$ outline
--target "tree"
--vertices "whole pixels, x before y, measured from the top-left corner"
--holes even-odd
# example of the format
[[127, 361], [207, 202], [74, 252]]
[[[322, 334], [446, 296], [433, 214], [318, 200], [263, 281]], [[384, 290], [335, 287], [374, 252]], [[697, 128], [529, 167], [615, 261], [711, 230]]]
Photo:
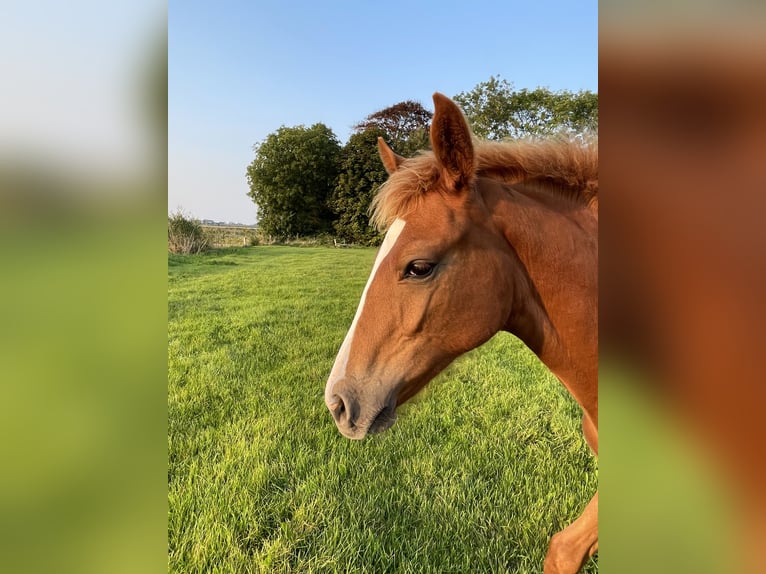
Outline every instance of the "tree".
[[454, 99], [462, 108], [477, 135], [487, 139], [498, 140], [528, 136], [545, 136], [560, 133], [571, 135], [585, 135], [598, 130], [598, 95], [588, 91], [573, 92], [567, 91], [553, 92], [546, 88], [514, 90], [513, 85], [507, 81], [493, 76], [488, 81], [478, 84], [473, 90], [456, 95]]
[[375, 190], [388, 178], [378, 153], [377, 137], [387, 137], [387, 132], [379, 128], [372, 128], [352, 135], [343, 150], [339, 174], [331, 202], [333, 209], [337, 216], [334, 226], [337, 235], [345, 240], [366, 245], [379, 243], [380, 235], [369, 223], [369, 209]]
[[340, 170], [332, 198], [332, 207], [336, 215], [334, 225], [335, 233], [345, 240], [368, 245], [380, 242], [380, 235], [369, 223], [369, 208], [376, 189], [388, 178], [378, 154], [377, 138], [381, 137], [401, 155], [409, 156], [429, 146], [428, 127], [433, 114], [418, 103], [408, 99], [373, 113], [354, 126], [355, 131], [342, 151]]
[[338, 164], [341, 147], [337, 138], [330, 128], [318, 122], [309, 128], [302, 126], [280, 128], [254, 147], [256, 157], [247, 169], [247, 177], [250, 190], [248, 194], [258, 206], [259, 227], [264, 233], [280, 238], [301, 235], [309, 235], [329, 231], [332, 219], [332, 213], [328, 203], [338, 172]]
[[[368, 115], [365, 119], [354, 126], [356, 133], [361, 133], [367, 130], [382, 130], [387, 143], [396, 149], [400, 154], [408, 155], [419, 149], [423, 149], [423, 145], [428, 143], [427, 131], [433, 114], [427, 110], [419, 103], [408, 99]], [[420, 148], [410, 149], [415, 144], [422, 146]]]

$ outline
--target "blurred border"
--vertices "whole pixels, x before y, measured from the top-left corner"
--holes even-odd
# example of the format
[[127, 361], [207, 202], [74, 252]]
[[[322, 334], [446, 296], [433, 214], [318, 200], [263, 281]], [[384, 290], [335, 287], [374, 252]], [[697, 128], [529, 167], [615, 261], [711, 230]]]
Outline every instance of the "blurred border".
[[766, 226], [761, 222], [766, 195], [766, 30], [763, 6], [753, 3], [679, 3], [669, 6], [608, 2], [600, 6], [600, 144], [602, 189], [600, 345], [601, 457], [600, 565], [610, 572], [766, 572], [761, 543], [766, 540], [765, 431], [766, 395], [760, 360], [765, 351], [762, 330], [766, 284]]
[[0, 418], [2, 471], [0, 477], [0, 567], [4, 572], [148, 572], [166, 569], [166, 313], [167, 7], [163, 1], [99, 2], [12, 3], [3, 10], [0, 58], [3, 75], [3, 105], [0, 109], [0, 360]]

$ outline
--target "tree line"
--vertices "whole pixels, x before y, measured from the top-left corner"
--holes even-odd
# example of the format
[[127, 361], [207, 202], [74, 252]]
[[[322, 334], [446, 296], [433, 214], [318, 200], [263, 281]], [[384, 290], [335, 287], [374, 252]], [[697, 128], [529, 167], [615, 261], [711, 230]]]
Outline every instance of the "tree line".
[[[397, 153], [406, 157], [430, 146], [428, 132], [432, 114], [416, 101], [403, 101], [373, 113], [355, 125], [347, 143], [343, 146], [331, 129], [320, 122], [310, 126], [281, 127], [254, 146], [255, 158], [247, 167], [248, 193], [258, 207], [258, 225], [261, 233], [279, 239], [328, 233], [344, 241], [373, 246], [380, 241], [379, 235], [369, 224], [369, 207], [376, 189], [388, 178], [377, 153], [377, 138], [382, 136]], [[546, 88], [516, 90], [512, 84], [500, 77], [492, 77], [469, 91], [457, 94], [454, 99], [463, 109], [477, 136], [494, 140], [562, 134], [575, 137], [598, 132], [598, 94], [588, 91], [573, 92], [565, 91], [553, 92]]]

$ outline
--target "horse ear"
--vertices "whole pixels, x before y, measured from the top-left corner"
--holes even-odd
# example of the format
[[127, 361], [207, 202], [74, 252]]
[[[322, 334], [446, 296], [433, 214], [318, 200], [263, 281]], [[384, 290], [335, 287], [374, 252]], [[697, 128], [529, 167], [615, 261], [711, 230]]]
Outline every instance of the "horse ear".
[[437, 91], [433, 96], [435, 110], [430, 131], [431, 144], [436, 157], [442, 168], [444, 174], [455, 188], [460, 188], [468, 184], [474, 176], [475, 168], [474, 151], [472, 142], [473, 136], [460, 108], [450, 99]]
[[382, 137], [378, 137], [377, 141], [380, 157], [385, 169], [389, 175], [393, 174], [405, 160], [405, 158], [395, 153], [386, 143]]

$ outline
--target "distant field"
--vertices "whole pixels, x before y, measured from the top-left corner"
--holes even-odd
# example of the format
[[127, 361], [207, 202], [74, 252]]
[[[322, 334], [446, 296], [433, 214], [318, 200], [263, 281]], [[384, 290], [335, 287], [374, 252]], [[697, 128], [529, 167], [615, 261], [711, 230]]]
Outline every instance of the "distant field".
[[256, 232], [255, 228], [238, 226], [208, 225], [203, 224], [202, 228], [208, 240], [210, 246], [219, 248], [248, 246], [253, 244], [253, 240], [256, 236]]
[[[540, 572], [549, 537], [578, 515], [598, 486], [598, 469], [580, 433], [580, 411], [564, 389], [515, 338], [502, 334], [453, 365], [421, 395], [400, 409], [398, 422], [387, 432], [356, 443], [341, 437], [323, 403], [324, 385], [336, 352], [351, 321], [374, 258], [374, 250], [263, 246], [215, 251], [195, 256], [169, 255], [168, 342], [168, 438], [169, 460], [168, 568], [170, 572]], [[592, 560], [585, 572], [599, 571]]]

